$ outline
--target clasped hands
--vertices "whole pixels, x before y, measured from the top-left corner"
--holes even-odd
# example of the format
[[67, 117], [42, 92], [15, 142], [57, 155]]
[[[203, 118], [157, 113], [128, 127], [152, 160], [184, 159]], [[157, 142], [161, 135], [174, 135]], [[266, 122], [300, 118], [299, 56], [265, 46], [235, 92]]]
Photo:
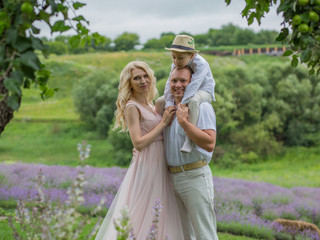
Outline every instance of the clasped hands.
[[187, 104], [180, 104], [180, 103], [176, 106], [170, 106], [166, 108], [163, 115], [163, 119], [167, 126], [168, 125], [172, 122], [173, 117], [175, 113], [177, 117], [177, 119], [180, 125], [186, 121], [188, 120], [188, 114], [189, 108], [188, 110]]

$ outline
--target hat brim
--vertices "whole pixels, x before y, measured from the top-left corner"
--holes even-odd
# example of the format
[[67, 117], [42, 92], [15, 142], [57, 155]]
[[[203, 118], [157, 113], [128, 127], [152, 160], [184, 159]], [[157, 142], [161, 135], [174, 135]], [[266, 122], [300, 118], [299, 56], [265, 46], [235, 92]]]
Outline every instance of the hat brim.
[[197, 50], [187, 50], [176, 48], [165, 48], [166, 50], [180, 52], [196, 53], [200, 52]]

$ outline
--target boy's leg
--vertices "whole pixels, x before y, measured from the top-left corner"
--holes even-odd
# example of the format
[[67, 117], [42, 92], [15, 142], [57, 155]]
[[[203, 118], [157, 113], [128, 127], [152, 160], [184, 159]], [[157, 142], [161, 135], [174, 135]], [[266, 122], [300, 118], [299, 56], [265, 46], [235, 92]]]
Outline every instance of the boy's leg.
[[162, 96], [158, 98], [155, 103], [155, 107], [157, 112], [162, 116], [164, 112], [165, 108], [165, 98], [166, 97]]
[[[188, 117], [190, 122], [195, 125], [197, 124], [199, 115], [199, 107], [200, 103], [204, 102], [208, 102], [211, 103], [212, 99], [212, 98], [211, 94], [206, 91], [202, 90], [198, 90], [195, 94], [190, 100], [189, 105], [188, 103], [189, 111], [189, 115]], [[186, 137], [185, 141], [181, 149], [181, 153], [182, 152], [190, 153], [192, 151], [193, 145], [192, 141], [187, 137]]]

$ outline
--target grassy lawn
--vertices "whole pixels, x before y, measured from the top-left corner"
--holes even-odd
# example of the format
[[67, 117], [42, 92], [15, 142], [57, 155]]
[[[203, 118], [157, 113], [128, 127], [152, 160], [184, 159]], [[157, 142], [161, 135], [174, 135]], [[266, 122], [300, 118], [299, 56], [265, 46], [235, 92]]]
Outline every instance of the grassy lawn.
[[0, 139], [0, 162], [15, 162], [38, 163], [50, 165], [64, 165], [77, 166], [79, 163], [77, 148], [77, 144], [83, 140], [87, 140], [92, 146], [92, 152], [88, 164], [103, 167], [113, 165], [112, 159], [111, 146], [105, 139], [99, 139], [96, 133], [88, 131], [80, 122], [19, 122], [15, 121], [7, 126], [6, 130], [2, 135]]
[[230, 169], [224, 169], [214, 166], [214, 164], [210, 164], [213, 170], [213, 175], [218, 177], [237, 178], [253, 181], [262, 181], [285, 187], [301, 186], [312, 187], [320, 187], [320, 163], [319, 159], [320, 151], [320, 147], [309, 148], [299, 147], [294, 148], [288, 148], [283, 156], [268, 157], [265, 161], [250, 165], [246, 164], [243, 164], [237, 167]]

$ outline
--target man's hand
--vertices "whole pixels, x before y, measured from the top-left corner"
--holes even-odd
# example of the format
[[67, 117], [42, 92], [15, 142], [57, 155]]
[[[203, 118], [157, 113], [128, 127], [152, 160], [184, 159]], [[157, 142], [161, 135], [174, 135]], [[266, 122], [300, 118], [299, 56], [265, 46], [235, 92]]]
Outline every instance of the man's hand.
[[178, 107], [176, 111], [176, 114], [178, 122], [181, 125], [179, 126], [183, 126], [184, 123], [188, 121], [188, 112], [189, 110], [186, 104], [181, 104], [179, 103], [177, 107]]

